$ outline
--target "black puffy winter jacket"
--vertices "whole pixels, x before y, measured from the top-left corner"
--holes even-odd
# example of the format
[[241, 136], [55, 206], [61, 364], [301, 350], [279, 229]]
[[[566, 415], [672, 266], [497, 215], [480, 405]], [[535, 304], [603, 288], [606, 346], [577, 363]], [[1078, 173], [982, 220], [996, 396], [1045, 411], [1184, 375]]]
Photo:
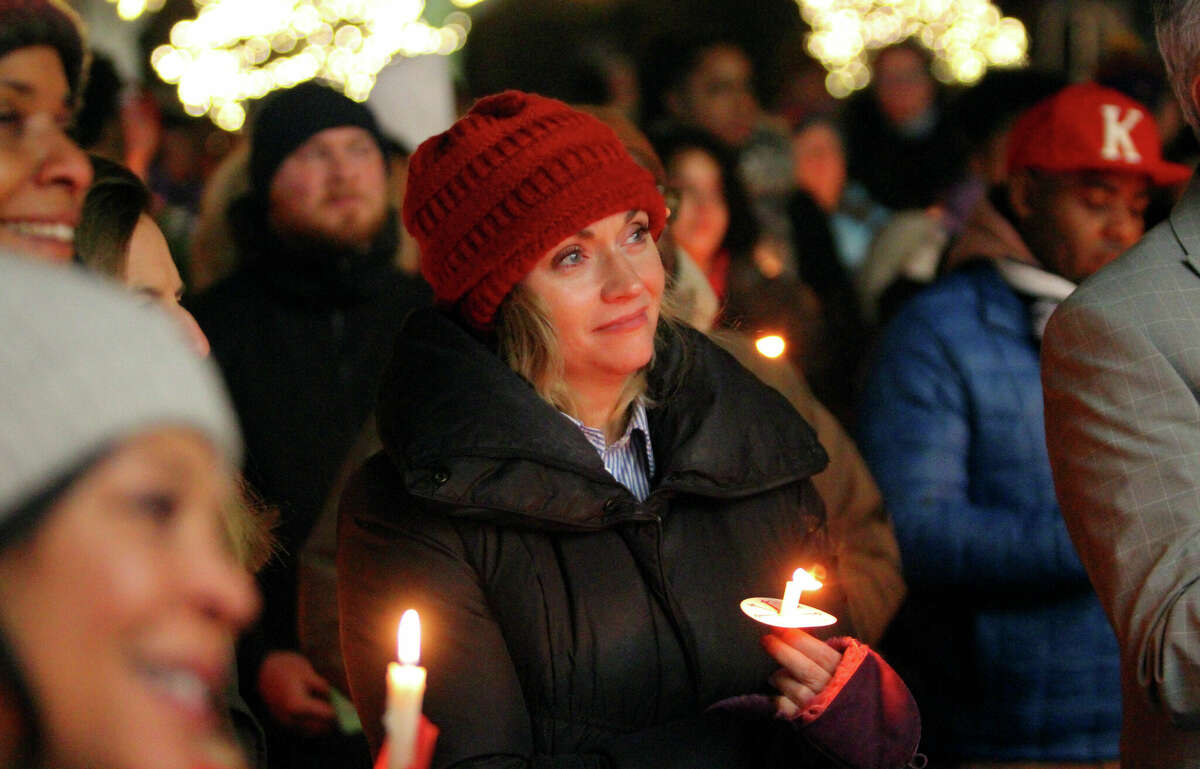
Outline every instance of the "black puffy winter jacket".
[[348, 487], [341, 504], [338, 562], [342, 641], [353, 697], [375, 749], [382, 740], [386, 664], [395, 657], [396, 624], [404, 608], [418, 608], [423, 627], [422, 663], [429, 671], [424, 713], [441, 728], [435, 767], [742, 767], [827, 765], [788, 722], [705, 713], [708, 707], [729, 697], [769, 691], [767, 676], [778, 666], [759, 646], [764, 628], [741, 614], [739, 602], [749, 596], [779, 596], [793, 568], [822, 563], [831, 579], [809, 602], [845, 617], [824, 526], [824, 511], [809, 479], [827, 463], [813, 432], [790, 405], [695, 331], [667, 333], [651, 372], [649, 422], [657, 469], [650, 496], [641, 503], [608, 474], [579, 430], [539, 397], [494, 354], [438, 311], [418, 311], [405, 326], [381, 394], [379, 417], [385, 450], [367, 462]]

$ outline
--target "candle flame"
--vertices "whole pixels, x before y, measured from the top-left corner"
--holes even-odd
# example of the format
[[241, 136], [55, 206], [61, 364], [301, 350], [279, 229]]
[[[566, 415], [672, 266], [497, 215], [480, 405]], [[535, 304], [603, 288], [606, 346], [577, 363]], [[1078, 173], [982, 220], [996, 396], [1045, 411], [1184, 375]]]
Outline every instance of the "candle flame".
[[409, 608], [403, 614], [398, 627], [397, 640], [397, 656], [400, 664], [415, 665], [419, 662], [421, 637], [420, 619], [417, 611]]
[[755, 343], [757, 350], [764, 356], [768, 358], [777, 358], [783, 354], [786, 349], [786, 342], [781, 336], [775, 335], [767, 335], [757, 339]]
[[807, 591], [819, 589], [823, 584], [806, 570], [802, 568], [797, 568], [793, 574], [792, 580], [797, 582], [802, 590]]

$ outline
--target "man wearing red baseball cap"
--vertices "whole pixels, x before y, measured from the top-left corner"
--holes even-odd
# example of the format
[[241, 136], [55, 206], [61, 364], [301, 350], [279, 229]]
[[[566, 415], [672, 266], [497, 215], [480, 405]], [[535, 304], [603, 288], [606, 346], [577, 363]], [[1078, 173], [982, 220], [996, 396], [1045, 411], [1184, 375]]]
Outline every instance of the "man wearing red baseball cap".
[[[1138, 244], [1088, 281], [1059, 308], [1045, 331], [1043, 374], [1048, 451], [1063, 515], [1120, 644], [1123, 709], [1121, 764], [1129, 769], [1195, 767], [1200, 759], [1200, 424], [1200, 189], [1194, 178], [1168, 220], [1150, 231]], [[1200, 130], [1200, 3], [1195, 0], [1154, 0], [1156, 32], [1171, 84], [1193, 130]], [[1109, 150], [1127, 154], [1129, 146], [1120, 140]]]
[[1152, 187], [1182, 181], [1188, 169], [1163, 161], [1158, 131], [1148, 109], [1116, 91], [1090, 83], [1065, 88], [1017, 118], [1008, 138], [1008, 183], [982, 200], [947, 255], [944, 276], [902, 308], [885, 331], [866, 387], [860, 413], [860, 446], [892, 512], [914, 611], [927, 619], [918, 654], [900, 662], [922, 707], [925, 752], [955, 766], [1116, 764], [1121, 714], [1119, 652], [1101, 605], [1076, 554], [1056, 502], [1044, 437], [1039, 342], [1049, 313], [1082, 280], [1134, 244], [1143, 232], [1143, 216]]

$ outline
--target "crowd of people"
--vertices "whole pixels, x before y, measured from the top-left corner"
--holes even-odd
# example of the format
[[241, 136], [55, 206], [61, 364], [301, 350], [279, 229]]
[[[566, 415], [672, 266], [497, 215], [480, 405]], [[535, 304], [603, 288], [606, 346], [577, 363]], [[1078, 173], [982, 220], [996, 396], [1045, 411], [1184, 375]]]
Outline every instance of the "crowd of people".
[[[120, 77], [88, 48], [86, 29], [65, 0], [0, 0], [0, 378], [0, 766], [24, 769], [304, 769], [322, 767], [922, 767], [938, 768], [1194, 767], [1200, 755], [1200, 651], [1197, 647], [1200, 385], [1195, 299], [1200, 296], [1200, 194], [1190, 187], [1200, 116], [1200, 0], [1155, 0], [1155, 30], [1165, 68], [1110, 65], [1071, 85], [1051, 72], [999, 71], [955, 92], [935, 80], [928, 51], [911, 39], [874, 53], [872, 85], [843, 104], [815, 98], [768, 110], [749, 49], [724, 35], [664, 35], [631, 59], [591, 46], [564, 94], [512, 89], [472, 96], [452, 126], [410, 149], [386, 134], [371, 108], [313, 81], [262, 98], [243, 137], [196, 183], [153, 149], [161, 110], [142, 98], [113, 99]], [[419, 610], [426, 686], [414, 758], [391, 762], [384, 717], [400, 612]], [[744, 598], [778, 597], [799, 566], [823, 583], [803, 600], [831, 616], [829, 626], [769, 628], [742, 612]], [[759, 341], [781, 336], [786, 352], [769, 356]]]

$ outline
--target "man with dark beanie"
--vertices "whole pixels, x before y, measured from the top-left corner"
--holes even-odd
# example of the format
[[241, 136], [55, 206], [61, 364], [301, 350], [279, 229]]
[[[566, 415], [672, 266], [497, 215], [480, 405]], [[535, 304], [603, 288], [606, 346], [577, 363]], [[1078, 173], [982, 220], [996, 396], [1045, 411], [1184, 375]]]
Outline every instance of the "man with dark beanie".
[[227, 380], [247, 443], [246, 478], [281, 512], [280, 553], [259, 575], [265, 603], [260, 627], [244, 642], [240, 660], [244, 692], [253, 693], [268, 726], [271, 767], [355, 765], [343, 752], [334, 764], [329, 749], [337, 750], [329, 685], [297, 649], [297, 557], [357, 436], [374, 406], [378, 379], [390, 355], [393, 338], [408, 311], [429, 301], [427, 286], [393, 268], [398, 234], [396, 212], [389, 208], [383, 138], [369, 109], [331, 89], [311, 82], [272, 95], [262, 103], [250, 133], [250, 191], [232, 206], [229, 215], [240, 248], [239, 270], [195, 300], [193, 311]]

